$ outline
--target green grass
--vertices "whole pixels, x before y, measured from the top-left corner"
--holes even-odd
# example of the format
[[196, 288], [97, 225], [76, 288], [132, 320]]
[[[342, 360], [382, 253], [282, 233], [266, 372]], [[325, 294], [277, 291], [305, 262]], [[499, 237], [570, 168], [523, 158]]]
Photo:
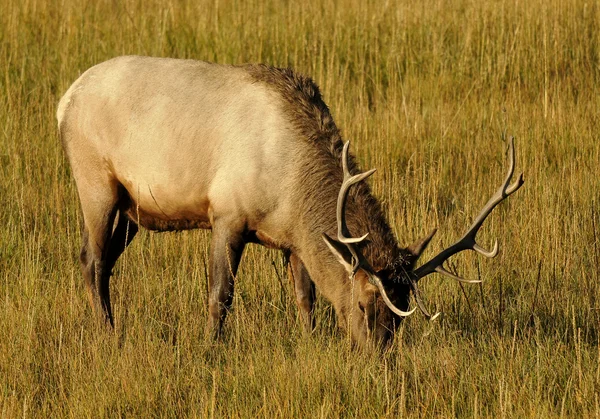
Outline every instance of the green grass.
[[[192, 416], [203, 417], [425, 417], [532, 417], [600, 415], [599, 215], [600, 197], [600, 4], [583, 0], [479, 1], [368, 2], [351, 0], [298, 3], [280, 1], [100, 1], [0, 0], [0, 417]], [[313, 77], [364, 168], [379, 168], [371, 182], [401, 243], [407, 244], [436, 225], [441, 228], [426, 258], [457, 238], [504, 177], [504, 133], [516, 136], [518, 170], [524, 170], [526, 185], [491, 216], [480, 233], [482, 244], [499, 238], [501, 253], [491, 262], [467, 253], [452, 260], [463, 276], [486, 279], [482, 286], [464, 286], [433, 275], [422, 282], [426, 302], [445, 314], [431, 325], [417, 314], [405, 321], [388, 354], [351, 350], [347, 337], [338, 332], [332, 308], [320, 297], [317, 306], [317, 331], [309, 337], [302, 333], [280, 254], [251, 245], [244, 256], [224, 342], [207, 342], [202, 335], [207, 315], [206, 267], [210, 233], [201, 231], [153, 234], [143, 230], [118, 263], [111, 285], [116, 323], [115, 334], [100, 328], [91, 314], [78, 266], [80, 211], [74, 184], [57, 135], [55, 112], [59, 98], [82, 71], [99, 62], [124, 53], [200, 59], [225, 63], [259, 62], [292, 67]]]

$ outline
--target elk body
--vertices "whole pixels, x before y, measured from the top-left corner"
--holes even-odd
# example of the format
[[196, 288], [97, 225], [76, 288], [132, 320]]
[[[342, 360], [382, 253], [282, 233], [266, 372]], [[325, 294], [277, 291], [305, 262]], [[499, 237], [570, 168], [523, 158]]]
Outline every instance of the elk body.
[[475, 243], [475, 234], [492, 208], [522, 185], [522, 177], [509, 186], [514, 167], [514, 153], [511, 142], [511, 162], [507, 179], [462, 239], [416, 270], [415, 263], [434, 233], [405, 248], [399, 246], [379, 206], [364, 179], [373, 172], [356, 175], [356, 165], [313, 81], [291, 71], [261, 65], [227, 66], [196, 61], [129, 56], [116, 58], [89, 69], [71, 86], [59, 103], [57, 116], [61, 138], [75, 178], [84, 219], [80, 260], [85, 282], [93, 308], [113, 325], [108, 283], [114, 264], [141, 226], [151, 230], [168, 231], [201, 228], [212, 230], [210, 253], [208, 329], [218, 335], [232, 298], [235, 275], [246, 243], [257, 243], [285, 250], [289, 255], [289, 268], [304, 326], [313, 328], [314, 285], [334, 306], [340, 326], [346, 328], [356, 343], [363, 344], [371, 338], [378, 342], [388, 341], [401, 317], [409, 314], [409, 297], [412, 292], [424, 314], [431, 317], [420, 301], [416, 282], [432, 271], [450, 275], [441, 265], [448, 257], [468, 248], [493, 257], [498, 249], [488, 253]]

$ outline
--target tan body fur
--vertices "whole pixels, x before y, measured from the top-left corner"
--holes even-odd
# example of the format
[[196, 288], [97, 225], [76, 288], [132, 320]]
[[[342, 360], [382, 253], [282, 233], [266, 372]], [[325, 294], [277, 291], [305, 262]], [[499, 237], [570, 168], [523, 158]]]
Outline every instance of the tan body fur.
[[[267, 228], [277, 242], [288, 245], [287, 237], [292, 228], [290, 217], [292, 209], [284, 191], [289, 189], [296, 170], [294, 156], [300, 143], [286, 141], [292, 134], [287, 128], [271, 94], [263, 86], [250, 83], [249, 78], [240, 68], [220, 66], [194, 61], [182, 62], [178, 60], [150, 60], [137, 57], [126, 57], [104, 63], [88, 71], [71, 87], [59, 105], [59, 124], [69, 126], [65, 143], [77, 182], [91, 185], [105, 175], [115, 187], [122, 184], [133, 201], [130, 209], [133, 220], [137, 221], [136, 209], [139, 205], [139, 221], [142, 226], [155, 230], [178, 230], [184, 227], [204, 227], [210, 225], [212, 217], [233, 217], [255, 230], [272, 222], [279, 227], [275, 230]], [[200, 71], [204, 78], [193, 77]]]

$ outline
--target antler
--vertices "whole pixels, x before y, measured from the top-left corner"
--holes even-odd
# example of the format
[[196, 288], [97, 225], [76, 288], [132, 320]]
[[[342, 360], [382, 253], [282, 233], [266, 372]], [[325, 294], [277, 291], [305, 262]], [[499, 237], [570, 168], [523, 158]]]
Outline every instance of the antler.
[[352, 277], [360, 267], [368, 274], [370, 280], [379, 290], [385, 303], [391, 311], [399, 316], [404, 317], [411, 315], [415, 311], [416, 307], [407, 312], [399, 309], [391, 302], [380, 279], [374, 272], [374, 269], [364, 257], [356, 245], [364, 240], [368, 235], [368, 233], [361, 237], [355, 238], [351, 237], [346, 224], [345, 213], [345, 206], [348, 193], [351, 186], [365, 179], [374, 173], [377, 169], [372, 169], [366, 172], [352, 176], [349, 171], [347, 161], [348, 157], [349, 141], [345, 143], [342, 154], [342, 162], [344, 178], [338, 197], [337, 204], [337, 220], [338, 232], [337, 237], [339, 242], [343, 243], [348, 249], [353, 256]]
[[354, 275], [361, 265], [369, 264], [359, 252], [355, 244], [362, 242], [368, 235], [368, 233], [361, 237], [355, 238], [349, 237], [349, 232], [346, 224], [345, 211], [346, 199], [351, 186], [365, 179], [374, 173], [377, 169], [372, 169], [366, 172], [352, 176], [349, 171], [347, 162], [349, 146], [349, 141], [344, 144], [342, 155], [342, 160], [344, 179], [338, 195], [337, 206], [337, 222], [338, 232], [337, 237], [340, 242], [345, 244], [353, 256], [354, 263], [352, 273]]
[[487, 257], [492, 258], [496, 256], [498, 252], [498, 242], [496, 241], [492, 250], [488, 251], [477, 244], [476, 239], [476, 235], [485, 220], [496, 206], [510, 195], [517, 191], [524, 183], [522, 172], [516, 181], [512, 185], [510, 182], [514, 172], [515, 164], [514, 139], [511, 135], [509, 142], [509, 167], [507, 175], [504, 182], [484, 207], [471, 226], [463, 236], [455, 243], [418, 268], [413, 273], [413, 279], [414, 291], [416, 288], [416, 282], [420, 279], [434, 272], [448, 276], [458, 281], [468, 283], [478, 283], [482, 281], [478, 280], [471, 280], [465, 279], [450, 272], [442, 264], [452, 256], [464, 250], [473, 250]]

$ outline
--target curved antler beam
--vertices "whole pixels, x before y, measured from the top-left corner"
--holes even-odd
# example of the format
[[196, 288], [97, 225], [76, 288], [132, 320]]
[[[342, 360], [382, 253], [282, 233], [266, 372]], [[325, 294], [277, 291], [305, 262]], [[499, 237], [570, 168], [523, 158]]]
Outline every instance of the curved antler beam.
[[509, 140], [509, 166], [507, 174], [503, 183], [486, 204], [480, 212], [471, 226], [463, 236], [455, 243], [442, 251], [429, 261], [422, 265], [413, 272], [413, 280], [416, 281], [434, 272], [436, 272], [462, 282], [473, 283], [482, 282], [478, 280], [468, 280], [453, 274], [443, 267], [444, 262], [454, 255], [465, 250], [472, 250], [486, 257], [493, 258], [498, 254], [498, 242], [496, 241], [493, 248], [490, 252], [476, 243], [476, 236], [483, 223], [497, 205], [519, 189], [524, 183], [522, 172], [513, 184], [509, 184], [514, 173], [515, 163], [514, 138], [511, 136]]
[[348, 161], [349, 141], [344, 144], [342, 153], [343, 181], [338, 197], [337, 209], [338, 241], [347, 244], [354, 244], [363, 241], [368, 235], [368, 233], [358, 238], [349, 237], [349, 233], [346, 225], [345, 210], [346, 201], [349, 190], [351, 186], [364, 180], [373, 174], [377, 169], [372, 169], [366, 172], [352, 176], [348, 169]]
[[378, 288], [385, 303], [390, 310], [400, 317], [406, 317], [412, 314], [416, 308], [409, 311], [404, 311], [399, 309], [392, 303], [387, 294], [380, 278], [374, 273], [374, 269], [364, 257], [356, 245], [364, 240], [368, 235], [368, 233], [358, 238], [351, 237], [347, 227], [345, 215], [346, 201], [350, 187], [364, 180], [375, 172], [375, 168], [357, 175], [351, 175], [348, 168], [348, 161], [349, 141], [344, 144], [342, 154], [343, 182], [338, 196], [337, 205], [337, 220], [338, 232], [337, 237], [339, 242], [344, 243], [352, 255], [353, 263], [351, 275], [353, 276], [361, 267], [368, 275], [370, 280]]

